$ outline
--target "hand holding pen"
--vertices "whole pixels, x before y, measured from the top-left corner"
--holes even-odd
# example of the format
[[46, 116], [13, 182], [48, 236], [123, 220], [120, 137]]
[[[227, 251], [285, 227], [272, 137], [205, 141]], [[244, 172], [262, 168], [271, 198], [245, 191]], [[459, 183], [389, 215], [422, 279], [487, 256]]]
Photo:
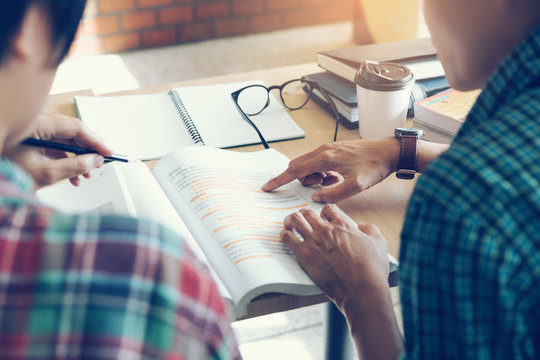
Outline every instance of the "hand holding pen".
[[78, 155], [91, 154], [102, 155], [104, 159], [104, 162], [118, 161], [121, 162], [128, 162], [129, 160], [126, 156], [118, 154], [113, 154], [109, 156], [105, 156], [100, 154], [96, 150], [83, 147], [56, 142], [46, 140], [31, 138], [27, 138], [20, 143], [23, 145], [30, 146], [47, 149], [59, 151], [66, 152]]
[[[5, 149], [3, 155], [22, 166], [34, 179], [38, 186], [45, 186], [67, 178], [76, 186], [80, 181], [79, 176], [89, 177], [89, 173], [94, 169], [102, 166], [106, 158], [113, 157], [113, 152], [95, 135], [77, 119], [61, 115], [43, 115], [38, 121], [31, 139], [32, 147], [16, 143]], [[38, 140], [45, 139], [49, 142], [56, 143], [67, 147], [63, 149], [49, 150], [50, 146], [45, 148], [38, 144]], [[67, 156], [66, 152], [71, 152], [80, 155], [74, 156]], [[71, 151], [67, 148], [75, 149], [77, 151]], [[88, 150], [82, 153], [81, 149]]]

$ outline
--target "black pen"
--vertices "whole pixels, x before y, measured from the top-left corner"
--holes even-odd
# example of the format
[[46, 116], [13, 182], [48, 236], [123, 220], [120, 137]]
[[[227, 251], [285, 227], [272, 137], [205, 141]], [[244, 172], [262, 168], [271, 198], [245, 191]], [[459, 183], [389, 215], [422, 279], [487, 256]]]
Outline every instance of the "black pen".
[[[28, 138], [21, 142], [21, 144], [30, 146], [39, 147], [71, 153], [79, 155], [86, 154], [100, 154], [95, 150], [77, 146], [60, 143], [44, 140], [32, 138]], [[130, 160], [126, 156], [117, 154], [113, 154], [112, 156], [103, 156], [106, 162], [114, 161], [127, 162]]]

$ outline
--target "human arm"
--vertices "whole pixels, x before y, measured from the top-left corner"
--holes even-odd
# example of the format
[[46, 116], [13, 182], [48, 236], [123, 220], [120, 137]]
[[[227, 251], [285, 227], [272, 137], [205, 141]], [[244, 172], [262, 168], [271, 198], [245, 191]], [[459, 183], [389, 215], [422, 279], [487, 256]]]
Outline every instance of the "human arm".
[[441, 154], [448, 149], [449, 145], [448, 144], [436, 143], [423, 140], [419, 140], [417, 147], [417, 172], [423, 173], [428, 166], [431, 162]]
[[102, 155], [108, 156], [112, 155], [112, 151], [102, 143], [100, 139], [87, 128], [77, 119], [58, 114], [41, 116], [32, 135], [40, 139], [64, 142], [93, 149], [102, 154], [88, 154], [70, 157], [62, 152], [31, 147], [18, 144], [5, 149], [4, 155], [21, 166], [30, 173], [39, 187], [52, 184], [63, 179], [69, 178], [72, 184], [78, 185], [80, 175], [87, 176], [92, 169], [102, 166], [104, 160]]
[[[400, 141], [393, 137], [378, 139], [343, 141], [323, 145], [314, 150], [291, 161], [288, 168], [282, 173], [265, 184], [262, 189], [266, 191], [271, 191], [295, 179], [299, 179], [304, 185], [324, 185], [312, 195], [314, 201], [334, 203], [356, 194], [380, 182], [397, 169], [400, 155]], [[417, 171], [422, 172], [429, 164], [435, 158], [448, 148], [448, 145], [419, 141], [417, 153]]]
[[[394, 314], [387, 281], [389, 268], [386, 248], [387, 243], [376, 226], [368, 224], [357, 225], [332, 205], [328, 205], [323, 208], [320, 216], [310, 210], [304, 210], [292, 214], [285, 219], [285, 229], [281, 235], [282, 240], [295, 254], [298, 260], [314, 281], [328, 296], [344, 314], [347, 318], [353, 339], [362, 358], [371, 359], [396, 359], [402, 351], [403, 343]], [[300, 233], [304, 241], [299, 240], [292, 231], [294, 229]]]

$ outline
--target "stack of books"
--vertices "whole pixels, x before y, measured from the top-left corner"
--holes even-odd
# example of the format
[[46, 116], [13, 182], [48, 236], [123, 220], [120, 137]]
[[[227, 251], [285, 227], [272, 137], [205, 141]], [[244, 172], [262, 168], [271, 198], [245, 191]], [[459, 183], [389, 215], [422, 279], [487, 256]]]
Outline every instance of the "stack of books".
[[[326, 71], [303, 76], [305, 78], [316, 82], [330, 94], [338, 110], [341, 123], [348, 128], [358, 128], [358, 112], [354, 77], [361, 62], [366, 60], [377, 61], [389, 61], [401, 63], [409, 67], [413, 73], [416, 81], [412, 91], [408, 112], [409, 117], [414, 116], [414, 102], [426, 98], [449, 88], [442, 66], [436, 56], [436, 51], [429, 38], [424, 38], [366, 45], [350, 48], [326, 51], [317, 53], [317, 64]], [[329, 109], [325, 99], [319, 92], [315, 90], [312, 98], [325, 108]]]

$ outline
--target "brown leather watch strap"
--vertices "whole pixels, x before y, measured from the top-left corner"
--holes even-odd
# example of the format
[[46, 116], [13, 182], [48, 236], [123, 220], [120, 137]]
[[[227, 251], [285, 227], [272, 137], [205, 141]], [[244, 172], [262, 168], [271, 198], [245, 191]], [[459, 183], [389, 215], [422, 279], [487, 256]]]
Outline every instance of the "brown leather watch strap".
[[417, 141], [418, 139], [416, 135], [402, 134], [400, 138], [401, 144], [400, 158], [399, 162], [398, 169], [396, 176], [401, 179], [413, 179], [416, 171], [417, 151]]

